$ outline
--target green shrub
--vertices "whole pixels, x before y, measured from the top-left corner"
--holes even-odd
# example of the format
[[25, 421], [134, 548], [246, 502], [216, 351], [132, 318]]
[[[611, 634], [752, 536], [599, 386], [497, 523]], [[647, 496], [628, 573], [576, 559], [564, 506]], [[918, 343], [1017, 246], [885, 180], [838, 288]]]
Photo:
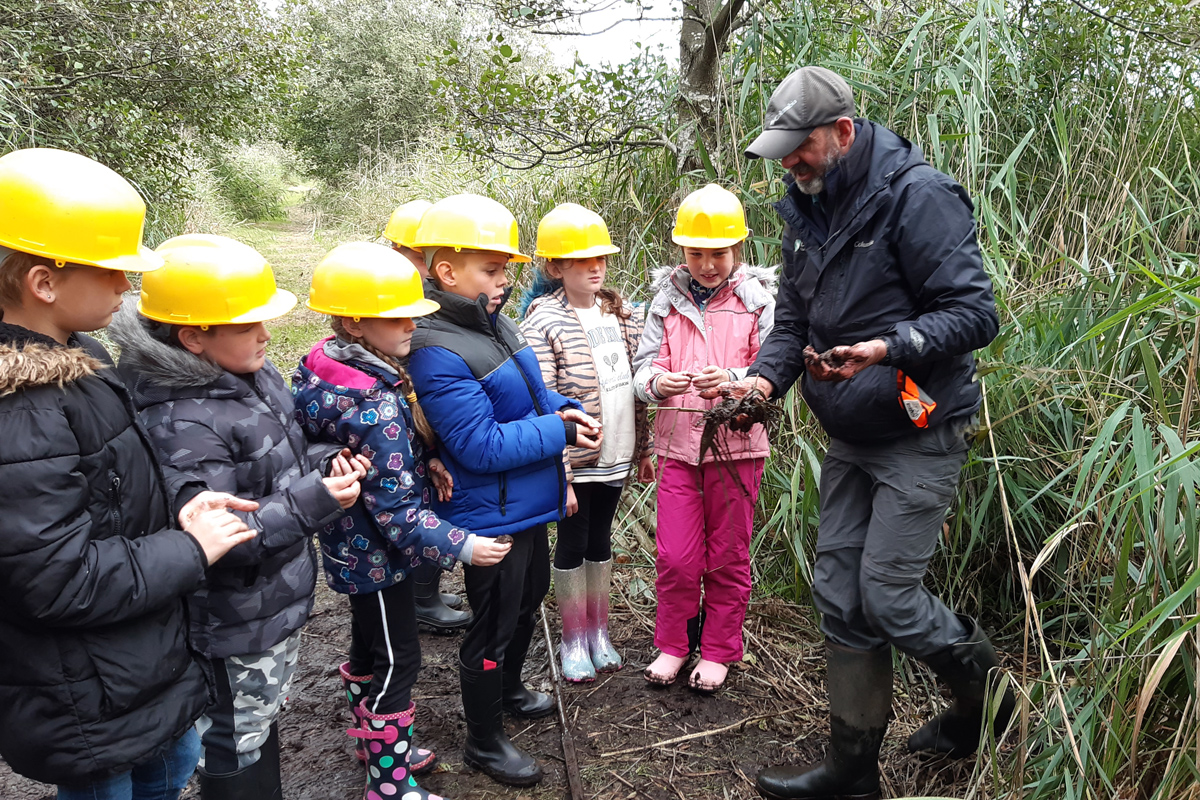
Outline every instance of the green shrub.
[[0, 39], [4, 54], [0, 59], [0, 151], [31, 146], [58, 147], [83, 153], [115, 169], [137, 186], [150, 205], [177, 213], [188, 199], [180, 194], [187, 184], [188, 158], [270, 123], [296, 63], [293, 32], [255, 0], [88, 0], [84, 3], [37, 0], [0, 0]]
[[288, 186], [297, 179], [298, 157], [283, 145], [273, 141], [261, 141], [251, 144], [237, 145], [217, 153], [214, 162], [214, 170], [220, 184], [220, 192], [234, 215], [240, 219], [252, 221], [275, 220], [283, 217]]

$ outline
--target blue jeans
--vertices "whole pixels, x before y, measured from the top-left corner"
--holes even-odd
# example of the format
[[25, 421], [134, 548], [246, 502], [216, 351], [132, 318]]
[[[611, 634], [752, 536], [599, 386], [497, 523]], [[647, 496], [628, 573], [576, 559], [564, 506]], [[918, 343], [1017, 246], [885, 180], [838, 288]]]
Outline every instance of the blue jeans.
[[200, 738], [193, 727], [163, 754], [120, 775], [80, 788], [58, 787], [57, 800], [176, 800], [194, 772], [200, 756]]

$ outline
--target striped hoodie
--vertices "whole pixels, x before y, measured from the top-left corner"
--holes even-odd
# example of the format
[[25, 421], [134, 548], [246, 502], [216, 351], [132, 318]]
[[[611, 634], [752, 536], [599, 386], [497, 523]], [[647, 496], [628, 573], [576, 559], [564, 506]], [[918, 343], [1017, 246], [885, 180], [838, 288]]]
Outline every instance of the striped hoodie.
[[[537, 356], [546, 387], [581, 403], [586, 413], [601, 421], [599, 382], [592, 351], [584, 330], [560, 286], [553, 292], [536, 297], [529, 303], [520, 327]], [[637, 352], [643, 326], [641, 309], [634, 307], [628, 319], [617, 318], [623, 334], [631, 369]], [[652, 453], [647, 420], [647, 405], [639, 400], [635, 404], [636, 437], [634, 455], [635, 460]], [[577, 447], [568, 447], [568, 480], [572, 475], [572, 470], [590, 467], [598, 464], [600, 452]]]

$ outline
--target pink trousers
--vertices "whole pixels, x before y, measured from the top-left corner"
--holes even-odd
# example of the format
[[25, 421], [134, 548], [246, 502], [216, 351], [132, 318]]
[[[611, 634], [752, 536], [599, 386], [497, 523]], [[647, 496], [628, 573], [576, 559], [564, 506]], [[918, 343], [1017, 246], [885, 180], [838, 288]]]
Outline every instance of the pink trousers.
[[711, 661], [725, 663], [740, 661], [743, 655], [743, 626], [751, 591], [750, 546], [754, 514], [764, 463], [764, 459], [744, 459], [722, 464], [710, 463], [698, 466], [674, 459], [660, 457], [657, 497], [657, 600], [655, 646], [665, 653], [681, 658], [689, 655], [688, 621], [698, 615], [703, 601], [705, 619], [700, 640], [700, 656]]

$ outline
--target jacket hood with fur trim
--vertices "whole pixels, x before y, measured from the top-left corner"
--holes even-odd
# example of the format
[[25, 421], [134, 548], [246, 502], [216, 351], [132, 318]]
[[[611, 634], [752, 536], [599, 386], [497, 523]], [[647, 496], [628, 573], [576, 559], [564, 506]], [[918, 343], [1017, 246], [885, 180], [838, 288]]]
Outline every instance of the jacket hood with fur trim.
[[[664, 398], [655, 394], [654, 381], [664, 372], [697, 372], [709, 365], [725, 368], [731, 380], [745, 380], [762, 344], [767, 339], [774, 324], [774, 270], [740, 265], [723, 287], [713, 293], [702, 309], [691, 298], [688, 291], [690, 276], [685, 267], [665, 267], [653, 272], [655, 292], [649, 306], [634, 365], [634, 392], [639, 399], [660, 406], [655, 418], [655, 453], [692, 464], [715, 459], [712, 452], [701, 453], [701, 431], [694, 416], [678, 414], [678, 408], [706, 411], [719, 400], [701, 398], [695, 390]], [[732, 432], [723, 434], [721, 451], [734, 458], [763, 458], [770, 452], [765, 433], [758, 425], [749, 434]]]
[[[748, 309], [755, 311], [773, 303], [776, 294], [778, 269], [774, 267], [765, 267], [742, 264], [730, 274], [726, 284]], [[647, 315], [666, 314], [672, 304], [689, 296], [690, 274], [685, 265], [675, 267], [665, 266], [651, 270], [652, 286], [652, 296]], [[693, 305], [688, 300], [686, 305]]]
[[108, 330], [111, 336], [121, 349], [121, 370], [138, 375], [138, 381], [168, 389], [179, 389], [211, 386], [227, 373], [222, 368], [183, 349], [156, 338], [151, 332], [152, 327], [158, 324], [137, 312], [135, 300], [129, 297], [115, 316]]
[[6, 651], [0, 661], [0, 704], [4, 709], [0, 753], [15, 772], [45, 783], [87, 784], [110, 778], [157, 757], [188, 730], [205, 706], [210, 686], [187, 644], [184, 597], [200, 589], [206, 578], [206, 558], [196, 539], [174, 528], [160, 473], [124, 387], [99, 341], [78, 333], [63, 343], [13, 324], [0, 322], [0, 484], [6, 488], [0, 499], [0, 586], [4, 587], [0, 635]]
[[[770, 267], [745, 264], [741, 264], [731, 275], [729, 280], [734, 281], [740, 273], [745, 276], [737, 281], [742, 282], [748, 279], [756, 279], [768, 293], [773, 296], [777, 293], [779, 268], [775, 266]], [[661, 266], [651, 270], [651, 297], [667, 285], [668, 280], [674, 277], [676, 288], [683, 292], [687, 291], [689, 274], [685, 266]]]
[[105, 364], [85, 349], [84, 341], [73, 336], [70, 345], [63, 345], [53, 339], [18, 326], [0, 322], [0, 397], [27, 389], [54, 384], [60, 387], [86, 376], [93, 375]]

